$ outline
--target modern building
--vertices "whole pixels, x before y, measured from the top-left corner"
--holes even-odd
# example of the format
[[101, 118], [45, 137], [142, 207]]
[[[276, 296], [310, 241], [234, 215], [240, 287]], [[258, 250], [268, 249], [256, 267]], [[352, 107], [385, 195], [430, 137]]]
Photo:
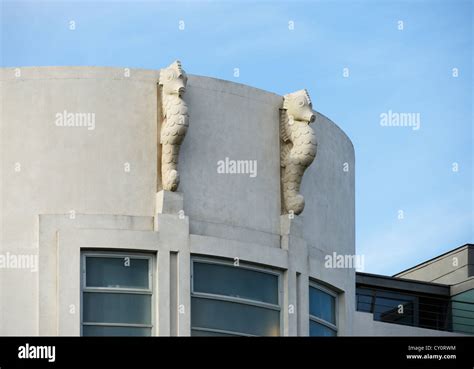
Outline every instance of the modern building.
[[446, 333], [474, 334], [474, 245], [466, 244], [414, 267], [401, 272], [392, 277], [383, 276], [364, 273], [357, 273], [356, 280], [357, 315], [355, 333], [361, 335], [386, 335], [389, 330], [391, 334], [408, 335], [425, 335], [429, 331], [437, 330], [437, 334]]
[[[145, 336], [320, 335], [453, 334], [464, 321], [454, 319], [458, 303], [472, 302], [472, 246], [466, 246], [458, 270], [437, 275], [433, 261], [391, 278], [357, 273], [347, 262], [355, 258], [354, 148], [349, 138], [337, 125], [313, 108], [306, 90], [283, 96], [236, 83], [198, 76], [186, 75], [178, 62], [161, 70], [147, 70], [93, 67], [49, 67], [3, 68], [1, 72], [0, 335], [138, 335]], [[435, 305], [435, 315], [423, 315], [423, 305]], [[344, 265], [327, 261], [342, 256]], [[400, 302], [405, 313], [397, 316]]]

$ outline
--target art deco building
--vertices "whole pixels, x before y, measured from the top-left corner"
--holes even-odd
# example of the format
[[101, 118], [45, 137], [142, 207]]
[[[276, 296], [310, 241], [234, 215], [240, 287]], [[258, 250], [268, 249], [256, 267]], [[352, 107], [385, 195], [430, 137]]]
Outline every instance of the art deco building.
[[177, 62], [161, 70], [147, 70], [93, 67], [38, 67], [1, 69], [1, 154], [0, 335], [312, 335], [349, 335], [365, 333], [356, 319], [361, 314], [372, 321], [371, 312], [356, 311], [356, 273], [352, 266], [327, 265], [328, 256], [355, 256], [354, 147], [344, 131], [316, 110], [318, 91], [311, 91], [313, 102], [305, 89], [282, 96], [237, 83], [186, 74]]

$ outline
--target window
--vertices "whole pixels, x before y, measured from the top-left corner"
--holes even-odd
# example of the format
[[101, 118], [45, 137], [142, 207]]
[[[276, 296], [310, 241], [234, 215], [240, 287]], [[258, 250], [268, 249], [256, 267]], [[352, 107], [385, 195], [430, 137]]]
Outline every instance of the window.
[[357, 310], [373, 314], [374, 320], [384, 322], [440, 330], [450, 330], [449, 299], [428, 295], [409, 293], [402, 291], [389, 290], [358, 285], [356, 289]]
[[336, 313], [337, 295], [333, 292], [321, 286], [314, 283], [310, 283], [309, 292], [310, 336], [336, 336], [337, 334]]
[[150, 336], [152, 332], [152, 257], [148, 255], [132, 254], [85, 252], [82, 256], [82, 336]]
[[374, 306], [374, 319], [380, 321], [401, 324], [413, 325], [414, 321], [414, 310], [416, 302], [415, 298], [413, 296], [400, 294], [389, 292], [377, 291], [376, 302]]
[[470, 289], [452, 297], [452, 313], [453, 331], [458, 332], [470, 334], [474, 334], [474, 289]]
[[278, 336], [280, 332], [280, 295], [279, 288], [280, 278], [278, 273], [248, 266], [235, 266], [230, 262], [194, 259], [192, 263], [192, 281], [191, 312], [192, 336]]

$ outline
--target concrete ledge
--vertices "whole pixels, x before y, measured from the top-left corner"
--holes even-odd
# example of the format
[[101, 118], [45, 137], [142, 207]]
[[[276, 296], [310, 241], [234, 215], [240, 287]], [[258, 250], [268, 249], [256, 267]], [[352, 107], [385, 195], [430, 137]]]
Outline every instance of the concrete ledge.
[[190, 218], [190, 233], [198, 235], [213, 237], [231, 240], [239, 242], [257, 244], [270, 247], [280, 248], [280, 235], [249, 228], [236, 226], [224, 223], [216, 223], [198, 220]]
[[190, 234], [190, 249], [192, 254], [199, 254], [217, 257], [222, 257], [234, 259], [236, 257], [243, 261], [261, 264], [281, 269], [288, 269], [288, 252], [281, 249], [255, 244], [238, 242], [237, 241], [205, 236]]
[[177, 214], [181, 211], [183, 211], [183, 207], [184, 199], [183, 194], [179, 192], [173, 192], [164, 190], [160, 190], [156, 195], [156, 213], [163, 214]]

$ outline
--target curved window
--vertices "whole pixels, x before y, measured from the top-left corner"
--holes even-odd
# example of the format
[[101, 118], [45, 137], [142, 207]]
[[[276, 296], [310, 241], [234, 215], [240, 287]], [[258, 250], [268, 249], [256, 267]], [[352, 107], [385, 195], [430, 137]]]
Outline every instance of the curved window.
[[152, 259], [150, 255], [100, 252], [85, 252], [82, 256], [82, 336], [150, 336], [152, 331], [152, 288], [151, 267]]
[[337, 312], [337, 295], [332, 291], [324, 287], [314, 283], [310, 283], [309, 290], [309, 308], [310, 320], [309, 324], [310, 336], [337, 336], [337, 322], [336, 318]]
[[192, 287], [191, 312], [192, 336], [278, 336], [280, 332], [280, 317], [279, 274], [274, 272], [242, 265], [236, 266], [230, 262], [216, 261], [195, 258], [192, 263]]

